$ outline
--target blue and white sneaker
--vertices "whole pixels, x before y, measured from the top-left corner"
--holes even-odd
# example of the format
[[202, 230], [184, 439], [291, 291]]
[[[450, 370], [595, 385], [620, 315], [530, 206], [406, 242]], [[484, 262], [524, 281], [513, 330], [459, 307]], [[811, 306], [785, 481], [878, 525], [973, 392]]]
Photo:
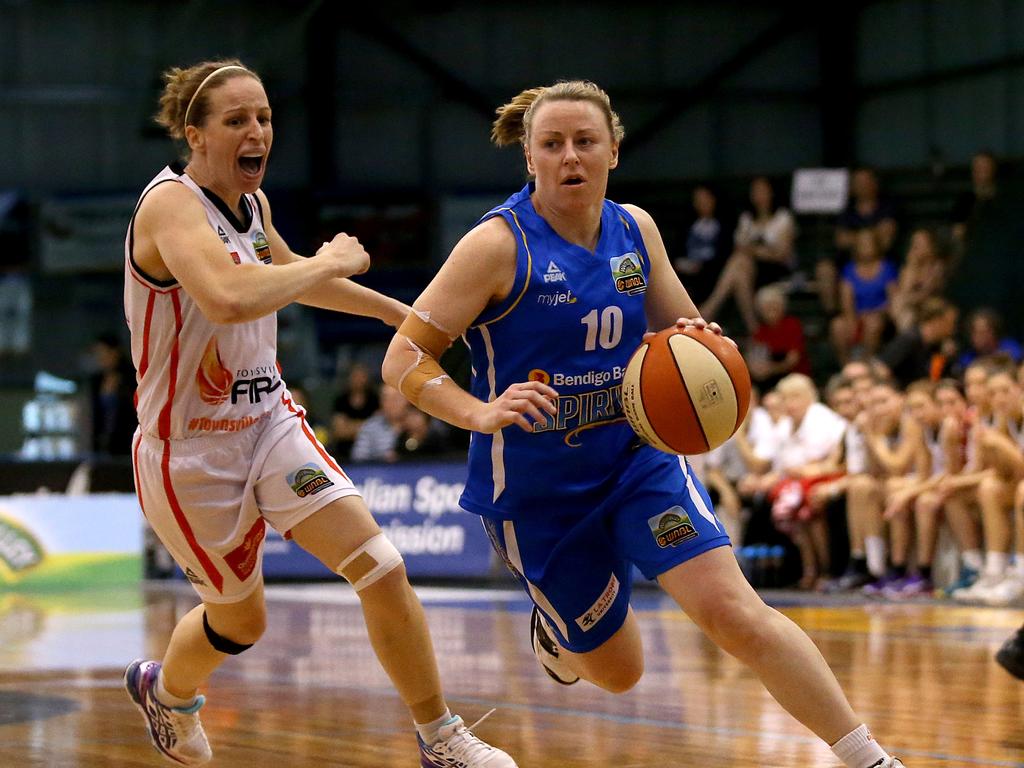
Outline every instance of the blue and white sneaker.
[[187, 708], [167, 707], [156, 698], [156, 688], [161, 664], [155, 661], [135, 660], [127, 668], [124, 675], [125, 686], [132, 700], [144, 717], [153, 746], [169, 760], [179, 765], [192, 766], [203, 765], [211, 760], [212, 752], [197, 713], [206, 701], [202, 695], [197, 696], [194, 704]]
[[547, 626], [538, 608], [534, 605], [531, 617], [531, 645], [537, 658], [545, 672], [558, 683], [566, 686], [574, 684], [579, 681], [579, 677], [564, 661], [559, 659], [559, 647]]
[[[518, 768], [514, 760], [505, 752], [489, 745], [478, 738], [466, 726], [461, 717], [455, 716], [450, 723], [440, 727], [437, 743], [429, 746], [418, 736], [421, 762], [421, 768]], [[471, 726], [475, 727], [487, 717], [489, 713]]]

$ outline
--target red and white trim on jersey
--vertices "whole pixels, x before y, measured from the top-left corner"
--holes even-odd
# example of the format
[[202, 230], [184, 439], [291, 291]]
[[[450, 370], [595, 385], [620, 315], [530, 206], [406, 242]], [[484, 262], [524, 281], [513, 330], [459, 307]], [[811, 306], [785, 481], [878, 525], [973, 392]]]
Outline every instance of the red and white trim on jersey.
[[[285, 387], [276, 363], [276, 314], [240, 324], [215, 324], [208, 320], [186, 290], [176, 280], [160, 281], [146, 274], [135, 261], [136, 234], [134, 214], [125, 241], [125, 313], [132, 336], [132, 355], [137, 373], [136, 409], [143, 434], [162, 439], [178, 440], [216, 433], [241, 431], [261, 420], [275, 404], [277, 390]], [[223, 258], [237, 264], [267, 265], [270, 261], [270, 250], [264, 230], [260, 206], [253, 195], [242, 196], [243, 221], [239, 221], [230, 207], [179, 169], [167, 167], [144, 189], [136, 209], [136, 214], [150, 191], [162, 183], [179, 183], [189, 188], [203, 207], [209, 225], [225, 247]]]

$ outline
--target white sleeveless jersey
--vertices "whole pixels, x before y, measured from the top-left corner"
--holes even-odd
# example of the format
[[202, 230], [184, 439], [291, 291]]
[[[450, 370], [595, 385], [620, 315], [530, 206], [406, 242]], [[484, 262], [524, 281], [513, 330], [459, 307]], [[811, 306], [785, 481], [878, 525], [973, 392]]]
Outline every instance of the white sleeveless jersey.
[[[276, 357], [277, 314], [238, 324], [214, 324], [203, 315], [198, 306], [176, 280], [158, 281], [142, 272], [134, 261], [134, 213], [125, 242], [125, 313], [131, 333], [132, 357], [137, 373], [136, 405], [141, 432], [162, 439], [177, 439], [244, 430], [264, 417], [285, 391]], [[181, 183], [190, 189], [204, 206], [207, 219], [235, 263], [270, 264], [270, 250], [263, 228], [261, 206], [254, 195], [243, 195], [246, 222], [238, 222], [232, 211], [217, 197], [198, 186], [182, 170], [167, 167], [146, 186], [135, 209], [136, 214], [148, 192], [161, 183]]]

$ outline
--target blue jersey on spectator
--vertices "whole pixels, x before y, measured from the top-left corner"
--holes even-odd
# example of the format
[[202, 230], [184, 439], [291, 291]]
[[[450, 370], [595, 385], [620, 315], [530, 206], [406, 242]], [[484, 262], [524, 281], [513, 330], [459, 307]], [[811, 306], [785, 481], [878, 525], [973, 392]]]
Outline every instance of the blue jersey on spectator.
[[898, 280], [898, 273], [896, 268], [889, 260], [882, 262], [881, 268], [873, 278], [866, 279], [857, 274], [856, 265], [852, 262], [847, 264], [843, 270], [842, 279], [853, 286], [855, 309], [858, 314], [874, 311], [884, 308], [888, 302], [887, 287]]

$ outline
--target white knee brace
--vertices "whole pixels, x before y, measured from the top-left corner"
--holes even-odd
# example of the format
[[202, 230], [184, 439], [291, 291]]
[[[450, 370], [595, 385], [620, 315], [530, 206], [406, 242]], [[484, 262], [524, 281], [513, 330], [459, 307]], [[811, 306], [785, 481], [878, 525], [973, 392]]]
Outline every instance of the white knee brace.
[[402, 555], [384, 534], [380, 533], [364, 543], [343, 560], [335, 571], [350, 582], [357, 592], [373, 584], [403, 563]]

